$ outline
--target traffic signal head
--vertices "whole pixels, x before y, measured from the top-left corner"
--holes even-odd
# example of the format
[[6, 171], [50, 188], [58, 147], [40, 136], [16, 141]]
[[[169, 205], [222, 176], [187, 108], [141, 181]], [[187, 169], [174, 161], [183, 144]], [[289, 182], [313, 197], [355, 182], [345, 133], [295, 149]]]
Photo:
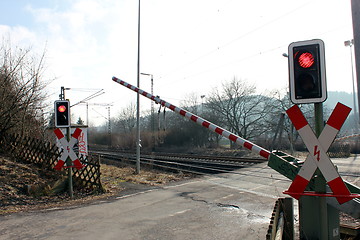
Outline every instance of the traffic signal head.
[[296, 104], [313, 103], [324, 102], [327, 97], [326, 83], [325, 66], [324, 44], [322, 40], [311, 40], [291, 43], [289, 46], [289, 71], [290, 93], [291, 101]]
[[58, 127], [69, 127], [70, 125], [70, 106], [69, 101], [62, 100], [58, 100], [56, 101], [55, 102], [55, 126]]

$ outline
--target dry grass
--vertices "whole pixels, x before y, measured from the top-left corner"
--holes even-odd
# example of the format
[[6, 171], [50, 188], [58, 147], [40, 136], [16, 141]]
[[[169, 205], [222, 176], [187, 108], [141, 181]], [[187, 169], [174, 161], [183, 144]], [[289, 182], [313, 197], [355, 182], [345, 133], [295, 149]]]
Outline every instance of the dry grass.
[[176, 173], [178, 174], [170, 173], [166, 173], [158, 171], [142, 169], [139, 174], [135, 174], [135, 169], [131, 167], [119, 167], [111, 165], [105, 164], [101, 164], [101, 181], [104, 187], [107, 191], [111, 191], [111, 189], [116, 189], [120, 186], [121, 188], [121, 183], [125, 182], [129, 182], [139, 184], [144, 184], [153, 186], [158, 185], [162, 185], [171, 182], [182, 180], [192, 176], [188, 174]]
[[135, 174], [135, 170], [130, 167], [120, 167], [104, 164], [101, 165], [101, 181], [106, 193], [101, 193], [85, 191], [78, 189], [74, 189], [74, 199], [70, 198], [66, 190], [66, 180], [52, 171], [47, 171], [32, 164], [21, 162], [4, 157], [0, 157], [0, 215], [8, 214], [16, 212], [36, 210], [58, 207], [69, 206], [87, 203], [95, 200], [107, 198], [121, 193], [125, 188], [123, 183], [128, 182], [136, 184], [156, 185], [160, 185], [175, 181], [178, 181], [192, 176], [181, 174], [172, 174], [149, 170], [142, 170], [140, 174]]

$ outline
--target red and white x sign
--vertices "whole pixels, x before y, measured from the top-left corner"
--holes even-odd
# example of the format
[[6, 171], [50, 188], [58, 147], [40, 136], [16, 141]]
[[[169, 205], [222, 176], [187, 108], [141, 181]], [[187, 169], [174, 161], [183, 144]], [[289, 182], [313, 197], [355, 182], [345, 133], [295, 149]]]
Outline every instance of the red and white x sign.
[[336, 197], [340, 204], [344, 203], [352, 199], [351, 194], [331, 161], [327, 155], [326, 152], [335, 138], [351, 110], [352, 109], [340, 103], [338, 103], [332, 113], [318, 139], [317, 138], [308, 123], [298, 106], [295, 105], [286, 111], [294, 126], [303, 140], [303, 141], [310, 153], [292, 183], [288, 191], [284, 192], [298, 199], [299, 199], [311, 179], [317, 168], [319, 168], [333, 193], [332, 196]]
[[68, 157], [72, 160], [74, 166], [78, 169], [80, 169], [84, 167], [81, 163], [74, 151], [73, 148], [78, 138], [82, 131], [81, 129], [77, 128], [75, 130], [69, 142], [66, 140], [64, 135], [61, 130], [58, 128], [54, 130], [54, 132], [56, 136], [59, 140], [64, 149], [64, 150], [61, 155], [58, 162], [54, 168], [54, 169], [58, 170], [62, 169]]

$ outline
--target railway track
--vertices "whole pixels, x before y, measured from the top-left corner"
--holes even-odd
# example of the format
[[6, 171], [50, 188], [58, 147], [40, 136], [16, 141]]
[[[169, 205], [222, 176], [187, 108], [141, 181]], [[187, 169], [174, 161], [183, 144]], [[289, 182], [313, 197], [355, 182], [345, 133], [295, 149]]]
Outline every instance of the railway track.
[[[148, 153], [142, 153], [140, 158], [141, 164], [151, 166], [153, 167], [170, 171], [179, 171], [197, 174], [211, 174], [231, 172], [236, 169], [251, 166], [255, 164], [267, 161], [266, 159], [256, 158], [233, 157], [201, 155], [185, 154], [163, 153], [158, 153], [154, 154]], [[106, 151], [92, 151], [92, 153], [101, 155], [100, 156], [104, 159], [118, 162], [124, 164], [130, 164], [134, 165], [136, 161], [136, 155], [128, 152]]]
[[[171, 171], [180, 171], [198, 174], [215, 173], [223, 173], [230, 172], [236, 169], [251, 166], [258, 163], [266, 162], [267, 160], [262, 158], [229, 156], [220, 156], [202, 155], [192, 154], [170, 153], [147, 153], [145, 152], [141, 154], [141, 163], [144, 165], [148, 165], [153, 167]], [[122, 151], [95, 150], [91, 152], [100, 155], [105, 159], [120, 162], [124, 164], [134, 165], [136, 161], [136, 155], [130, 152]], [[342, 176], [359, 177], [359, 172], [338, 171]], [[347, 164], [341, 163], [337, 165], [349, 165]]]

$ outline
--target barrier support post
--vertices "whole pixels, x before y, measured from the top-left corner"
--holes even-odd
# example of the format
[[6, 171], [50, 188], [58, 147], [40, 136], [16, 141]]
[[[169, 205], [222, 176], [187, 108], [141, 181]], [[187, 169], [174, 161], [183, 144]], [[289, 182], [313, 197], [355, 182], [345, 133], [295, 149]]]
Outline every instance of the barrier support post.
[[[68, 181], [69, 193], [71, 200], [73, 197], [73, 186], [72, 171], [72, 167], [69, 167], [68, 170]], [[70, 141], [71, 133], [71, 129], [72, 128], [68, 127], [66, 129], [66, 137], [68, 142]], [[71, 160], [68, 156], [66, 162], [67, 166], [71, 166], [72, 165], [72, 161]]]
[[281, 239], [288, 240], [293, 240], [294, 238], [294, 222], [293, 203], [293, 198], [288, 197], [286, 198], [280, 199], [280, 205], [281, 203], [283, 207], [284, 217], [284, 229], [283, 238]]

